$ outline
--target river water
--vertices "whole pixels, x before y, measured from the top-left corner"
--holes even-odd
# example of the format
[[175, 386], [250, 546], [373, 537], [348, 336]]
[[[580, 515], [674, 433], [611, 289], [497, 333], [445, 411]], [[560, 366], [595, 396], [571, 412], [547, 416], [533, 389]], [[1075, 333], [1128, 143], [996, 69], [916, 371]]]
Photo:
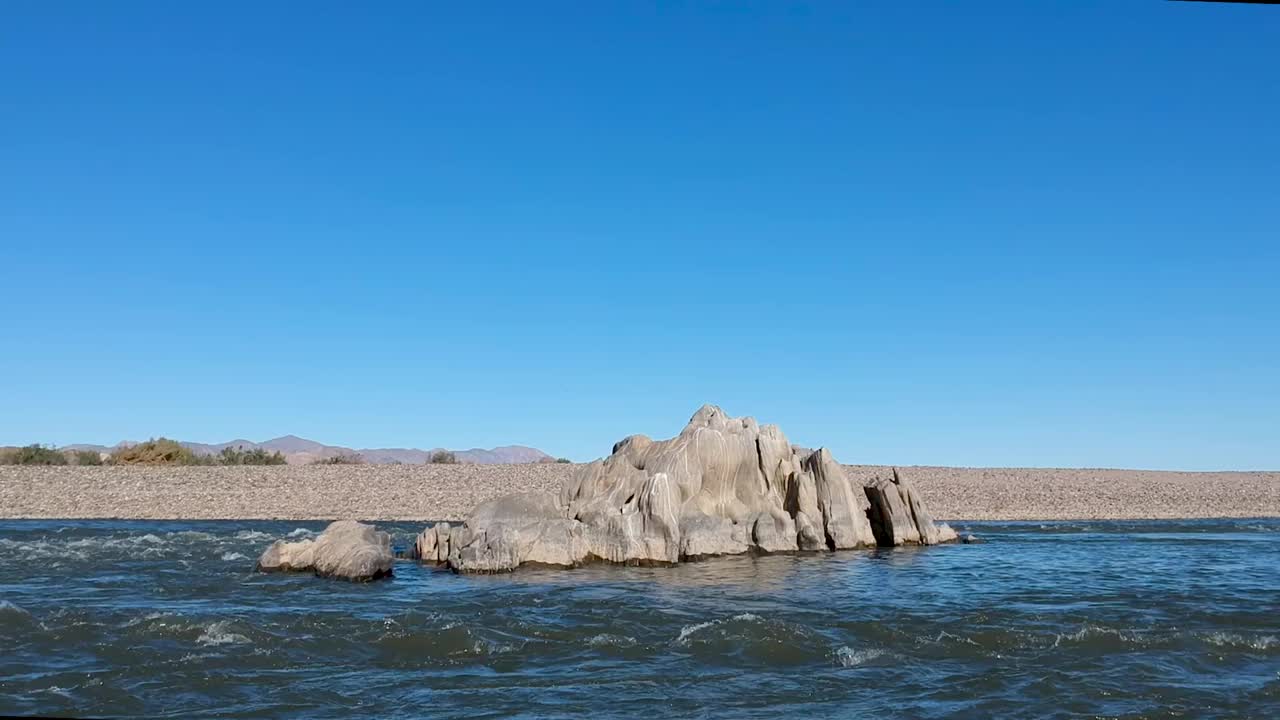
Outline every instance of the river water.
[[[352, 718], [431, 717], [966, 717], [1280, 718], [1280, 519], [1188, 522], [955, 523], [985, 540], [982, 544], [802, 555], [721, 558], [669, 568], [588, 567], [572, 571], [524, 570], [501, 576], [461, 576], [399, 561], [393, 580], [361, 585], [301, 576], [253, 573], [255, 557], [277, 536], [312, 537], [324, 524], [290, 522], [0, 521], [0, 713], [87, 716]], [[408, 547], [421, 524], [382, 525]]]

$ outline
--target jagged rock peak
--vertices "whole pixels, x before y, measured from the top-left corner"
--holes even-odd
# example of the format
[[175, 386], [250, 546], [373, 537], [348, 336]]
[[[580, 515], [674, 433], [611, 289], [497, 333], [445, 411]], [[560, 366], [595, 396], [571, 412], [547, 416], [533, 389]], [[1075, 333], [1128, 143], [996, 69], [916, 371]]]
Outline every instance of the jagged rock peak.
[[811, 451], [792, 445], [776, 425], [760, 425], [751, 417], [733, 418], [709, 403], [698, 409], [678, 436], [657, 442], [643, 435], [630, 435], [614, 445], [611, 456], [585, 466], [564, 482], [559, 494], [526, 493], [499, 498], [478, 506], [461, 527], [435, 526], [418, 539], [422, 556], [464, 572], [507, 571], [525, 563], [571, 566], [594, 560], [627, 563], [673, 564], [691, 558], [748, 552], [830, 551], [875, 545], [934, 544], [956, 539], [949, 526], [934, 524], [917, 492], [901, 477], [877, 478], [865, 486], [852, 483], [826, 448]]

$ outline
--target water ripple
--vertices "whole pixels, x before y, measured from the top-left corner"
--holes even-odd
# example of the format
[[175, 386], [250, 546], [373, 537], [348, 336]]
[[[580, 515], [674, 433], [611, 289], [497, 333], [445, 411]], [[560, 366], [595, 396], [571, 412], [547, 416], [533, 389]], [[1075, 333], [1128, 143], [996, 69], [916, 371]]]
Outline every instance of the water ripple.
[[[774, 717], [779, 715], [932, 717], [1089, 716], [1279, 717], [1280, 713], [1280, 520], [959, 524], [987, 540], [984, 544], [935, 548], [724, 558], [672, 568], [593, 566], [570, 572], [535, 570], [500, 576], [466, 577], [401, 562], [392, 581], [359, 585], [253, 572], [253, 561], [274, 539], [314, 537], [321, 523], [111, 522], [4, 521], [0, 534], [0, 712], [93, 716], [183, 715], [310, 718], [423, 714], [441, 717], [503, 716]], [[418, 526], [391, 525], [397, 544], [410, 544]]]

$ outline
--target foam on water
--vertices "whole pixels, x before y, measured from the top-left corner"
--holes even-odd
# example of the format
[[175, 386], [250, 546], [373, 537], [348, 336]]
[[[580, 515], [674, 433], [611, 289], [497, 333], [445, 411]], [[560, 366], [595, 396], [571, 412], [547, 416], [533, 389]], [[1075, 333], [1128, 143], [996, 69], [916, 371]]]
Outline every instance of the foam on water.
[[1280, 649], [1280, 642], [1275, 635], [1263, 635], [1247, 637], [1238, 633], [1230, 632], [1213, 632], [1204, 635], [1203, 639], [1209, 644], [1221, 647], [1240, 648], [1247, 648], [1255, 650], [1263, 650]]
[[601, 633], [592, 636], [588, 639], [587, 644], [592, 647], [600, 648], [607, 647], [633, 647], [636, 643], [636, 639], [630, 636], [607, 633]]
[[165, 537], [176, 539], [199, 542], [206, 541], [216, 541], [217, 537], [210, 533], [199, 531], [181, 531], [170, 533]]
[[161, 619], [175, 617], [172, 613], [162, 612], [150, 612], [140, 616], [132, 618], [120, 626], [126, 628], [131, 627]]
[[69, 688], [65, 688], [55, 685], [45, 688], [36, 690], [37, 693], [47, 693], [69, 698], [73, 697]]
[[1068, 633], [1058, 633], [1055, 637], [1052, 647], [1057, 647], [1065, 643], [1080, 643], [1093, 638], [1107, 638], [1122, 643], [1139, 644], [1144, 642], [1145, 638], [1135, 631], [1114, 628], [1090, 624], [1086, 624], [1075, 631]]
[[7, 538], [0, 538], [0, 555], [15, 554], [30, 560], [65, 559], [82, 561], [97, 557], [116, 555], [125, 557], [152, 558], [162, 556], [170, 545], [169, 541], [151, 533], [140, 535], [69, 539], [52, 539], [44, 538], [22, 541], [17, 541]]
[[196, 641], [199, 645], [208, 646], [249, 643], [249, 638], [244, 635], [230, 631], [231, 624], [227, 621], [217, 621], [208, 624]]
[[726, 619], [720, 619], [707, 621], [684, 626], [673, 642], [678, 645], [688, 644], [693, 636], [699, 632], [720, 626], [732, 622], [759, 622], [763, 618], [752, 613], [742, 613]]
[[886, 650], [879, 648], [867, 648], [855, 650], [847, 646], [841, 646], [835, 652], [836, 661], [841, 666], [846, 668], [859, 666], [883, 656], [887, 654]]
[[979, 647], [979, 643], [970, 637], [945, 630], [939, 630], [936, 634], [917, 636], [916, 640], [917, 644], [948, 645], [965, 645]]

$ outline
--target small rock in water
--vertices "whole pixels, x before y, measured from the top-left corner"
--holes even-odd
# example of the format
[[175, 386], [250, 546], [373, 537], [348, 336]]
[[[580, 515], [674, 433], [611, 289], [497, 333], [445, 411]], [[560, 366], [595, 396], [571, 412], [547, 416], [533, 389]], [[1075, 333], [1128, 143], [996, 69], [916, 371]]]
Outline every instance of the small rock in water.
[[257, 570], [265, 572], [290, 571], [310, 571], [321, 577], [330, 577], [354, 581], [368, 581], [391, 576], [394, 557], [388, 533], [378, 531], [371, 525], [349, 520], [332, 522], [314, 541], [308, 539], [297, 542], [276, 541], [263, 553], [257, 564]]

